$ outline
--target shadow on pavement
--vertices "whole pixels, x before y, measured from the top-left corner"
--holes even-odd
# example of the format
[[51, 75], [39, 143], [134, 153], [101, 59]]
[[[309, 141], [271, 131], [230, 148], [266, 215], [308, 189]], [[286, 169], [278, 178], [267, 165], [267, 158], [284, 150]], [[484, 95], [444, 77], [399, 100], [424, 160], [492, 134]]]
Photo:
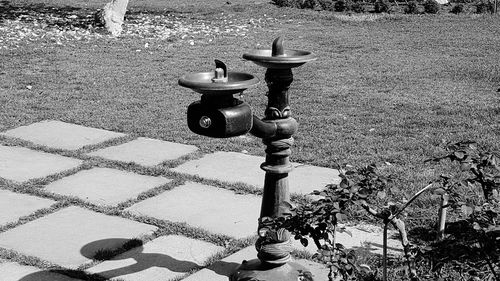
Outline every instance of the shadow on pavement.
[[98, 276], [93, 276], [86, 274], [82, 271], [74, 270], [46, 270], [43, 271], [32, 273], [21, 278], [19, 281], [77, 281], [81, 280], [92, 281], [105, 281], [109, 279]]
[[[81, 254], [90, 259], [103, 260], [108, 259], [113, 256], [112, 261], [130, 259], [135, 261], [135, 263], [126, 266], [99, 272], [98, 274], [107, 278], [111, 278], [127, 274], [136, 273], [147, 269], [151, 267], [162, 267], [174, 272], [185, 273], [192, 269], [199, 267], [199, 265], [193, 262], [178, 260], [167, 255], [155, 253], [144, 253], [143, 250], [142, 243], [134, 245], [134, 240], [120, 239], [105, 239], [92, 242], [81, 248]], [[109, 252], [109, 257], [105, 250], [104, 252], [100, 249], [106, 249], [105, 245], [116, 245], [121, 243], [125, 248], [134, 247], [128, 251], [117, 256], [113, 252]]]
[[[113, 261], [128, 260], [126, 266], [115, 268], [110, 268], [92, 275], [80, 270], [66, 270], [62, 269], [48, 270], [33, 273], [23, 277], [18, 281], [74, 281], [78, 280], [97, 281], [102, 281], [128, 274], [140, 272], [152, 267], [160, 267], [165, 268], [173, 272], [186, 273], [195, 268], [200, 268], [199, 264], [189, 261], [179, 260], [167, 255], [155, 253], [143, 253], [144, 249], [140, 240], [133, 240], [118, 238], [112, 238], [94, 241], [85, 245], [80, 249], [80, 253], [84, 256], [90, 259], [103, 261], [112, 259]], [[240, 264], [218, 261], [212, 265], [209, 269], [222, 276], [228, 276]], [[106, 250], [112, 248], [118, 247], [122, 250]]]

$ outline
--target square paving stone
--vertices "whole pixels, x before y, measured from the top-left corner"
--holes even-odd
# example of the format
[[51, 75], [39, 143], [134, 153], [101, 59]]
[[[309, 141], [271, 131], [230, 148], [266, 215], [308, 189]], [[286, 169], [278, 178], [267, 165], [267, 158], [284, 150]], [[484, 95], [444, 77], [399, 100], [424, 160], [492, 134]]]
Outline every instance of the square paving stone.
[[146, 280], [163, 281], [171, 280], [182, 276], [193, 269], [203, 265], [206, 260], [215, 254], [224, 250], [224, 248], [207, 242], [193, 239], [177, 235], [169, 235], [160, 237], [151, 241], [140, 247], [135, 248], [110, 260], [97, 265], [87, 270], [90, 273], [98, 274], [103, 277], [110, 279], [116, 278], [126, 281], [142, 281]]
[[109, 168], [94, 168], [89, 170], [84, 170], [72, 175], [51, 183], [46, 186], [47, 191], [63, 195], [74, 196], [98, 205], [102, 205], [115, 206], [124, 201], [135, 198], [138, 194], [172, 181], [163, 177], [156, 177], [143, 175]]
[[114, 216], [110, 216], [80, 208], [72, 206], [7, 231], [0, 234], [0, 247], [10, 249], [46, 260], [65, 267], [74, 268], [92, 260], [98, 250], [116, 249], [131, 239], [144, 235], [152, 234], [157, 228], [153, 226]]
[[[261, 189], [264, 183], [265, 172], [260, 169], [260, 165], [265, 161], [264, 157], [253, 156], [241, 153], [231, 152], [215, 152], [215, 153], [207, 155], [200, 159], [189, 161], [171, 170], [181, 173], [200, 176], [204, 178], [234, 183], [241, 182]], [[296, 163], [292, 163], [294, 168], [289, 174], [289, 180], [290, 192], [301, 194], [308, 194], [315, 190], [321, 190], [328, 184], [339, 182], [338, 171], [333, 169]]]
[[232, 237], [241, 238], [250, 236], [256, 234], [260, 210], [261, 196], [236, 194], [235, 192], [221, 188], [199, 184], [200, 183], [187, 182], [186, 184], [174, 188], [156, 196], [145, 200], [134, 205], [127, 209], [129, 211], [133, 213], [176, 222], [185, 222], [191, 226], [200, 227], [213, 233], [224, 234]]
[[[348, 249], [350, 249], [382, 255], [383, 253], [383, 229], [379, 226], [364, 224], [360, 224], [362, 225], [346, 227], [347, 232], [337, 232], [336, 237], [336, 242], [341, 244]], [[388, 253], [391, 255], [399, 255], [403, 254], [403, 249], [400, 240], [392, 238], [398, 232], [391, 230], [388, 236]], [[312, 254], [317, 253], [317, 248], [311, 238], [309, 240], [308, 246], [304, 247], [299, 240], [292, 239], [292, 246], [298, 250], [304, 250]]]
[[145, 166], [154, 166], [166, 161], [176, 159], [193, 152], [199, 149], [195, 146], [147, 138], [138, 138], [138, 139], [119, 145], [106, 148], [89, 153], [87, 155], [100, 157], [111, 160], [126, 162], [133, 162]]
[[[182, 280], [183, 281], [227, 281], [229, 277], [241, 263], [244, 260], [249, 260], [256, 259], [257, 252], [254, 246], [249, 246], [220, 261], [216, 262], [208, 267], [193, 274]], [[302, 259], [292, 261], [303, 266], [312, 273], [315, 281], [326, 281], [328, 278], [328, 270], [325, 265]]]
[[32, 179], [41, 178], [75, 168], [82, 164], [82, 160], [62, 156], [28, 149], [23, 147], [5, 146], [0, 145], [0, 177], [17, 182], [23, 182]]
[[6, 190], [0, 190], [0, 225], [2, 225], [13, 222], [16, 222], [20, 217], [29, 215], [34, 212], [41, 209], [50, 207], [53, 204], [57, 202], [47, 199], [29, 195], [16, 193]]
[[61, 274], [39, 269], [35, 267], [21, 265], [17, 263], [11, 262], [4, 262], [0, 261], [0, 280], [5, 281], [79, 281], [79, 279], [74, 279]]
[[25, 126], [23, 126], [1, 133], [1, 135], [22, 139], [40, 145], [42, 145], [53, 148], [69, 150], [76, 150], [88, 145], [93, 145], [116, 138], [125, 136], [125, 134], [106, 130], [87, 127], [83, 126], [59, 121], [47, 120]]

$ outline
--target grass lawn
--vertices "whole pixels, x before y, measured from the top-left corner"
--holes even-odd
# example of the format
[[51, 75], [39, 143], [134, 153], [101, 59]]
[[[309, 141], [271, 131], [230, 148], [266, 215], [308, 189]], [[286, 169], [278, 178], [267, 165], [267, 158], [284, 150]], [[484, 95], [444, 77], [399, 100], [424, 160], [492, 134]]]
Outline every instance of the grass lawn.
[[[61, 21], [45, 23], [53, 37], [24, 37], [18, 41], [11, 39], [32, 27], [33, 23], [9, 12], [0, 12], [0, 48], [0, 131], [46, 119], [54, 119], [136, 135], [196, 145], [204, 151], [246, 151], [255, 155], [263, 155], [263, 144], [256, 138], [212, 139], [196, 135], [187, 129], [185, 113], [188, 105], [199, 98], [197, 94], [177, 85], [177, 81], [184, 73], [213, 70], [213, 59], [225, 60], [230, 70], [254, 73], [263, 83], [265, 70], [240, 58], [245, 51], [255, 48], [269, 48], [273, 39], [281, 35], [285, 37], [285, 47], [313, 51], [319, 59], [294, 70], [295, 80], [290, 90], [293, 115], [300, 123], [291, 160], [326, 167], [336, 167], [336, 163], [362, 165], [374, 162], [390, 164], [389, 170], [398, 176], [403, 191], [411, 193], [424, 186], [437, 174], [433, 166], [422, 162], [440, 153], [443, 142], [471, 139], [495, 151], [500, 151], [500, 18], [486, 15], [394, 15], [378, 17], [340, 16], [334, 13], [278, 8], [264, 1], [236, 1], [208, 0], [200, 2], [141, 0], [131, 2], [124, 36], [117, 38], [90, 35], [76, 40], [74, 34], [61, 36], [56, 31]], [[74, 14], [81, 20], [103, 5], [104, 1], [46, 0], [6, 1], [15, 7], [26, 7], [26, 13], [43, 10], [43, 15], [54, 13], [65, 19]], [[266, 85], [262, 83], [257, 87], [245, 92], [245, 100], [251, 104], [256, 114], [262, 116], [266, 103]], [[428, 197], [415, 203], [414, 225], [423, 223], [437, 213]], [[167, 38], [158, 32], [159, 25], [169, 26], [178, 31]], [[6, 25], [22, 27], [13, 31]], [[68, 20], [63, 27], [72, 26]]]

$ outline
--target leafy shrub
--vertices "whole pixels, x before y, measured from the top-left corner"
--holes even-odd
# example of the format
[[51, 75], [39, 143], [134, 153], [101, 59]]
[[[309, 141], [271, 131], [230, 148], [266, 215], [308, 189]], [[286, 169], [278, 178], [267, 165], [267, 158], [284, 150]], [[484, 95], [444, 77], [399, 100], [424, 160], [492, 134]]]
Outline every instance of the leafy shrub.
[[323, 1], [319, 1], [321, 2], [319, 3], [322, 9], [328, 11], [334, 11], [334, 1], [330, 0], [321, 0]]
[[279, 7], [289, 7], [300, 8], [301, 0], [300, 2], [296, 0], [273, 0], [273, 3]]
[[341, 12], [350, 11], [352, 6], [352, 2], [348, 0], [339, 0], [335, 2], [334, 6], [334, 10], [338, 12]]
[[316, 9], [321, 7], [318, 0], [303, 0], [301, 4], [300, 3], [300, 8], [303, 9]]
[[419, 14], [419, 12], [418, 5], [416, 1], [412, 1], [408, 2], [408, 4], [406, 10], [405, 8], [405, 13], [408, 14]]
[[351, 7], [351, 10], [356, 13], [363, 13], [365, 12], [365, 8], [364, 4], [360, 2], [355, 2], [357, 3], [353, 3]]
[[488, 1], [481, 1], [477, 4], [476, 5], [476, 13], [480, 14], [488, 12], [490, 13], [494, 13], [494, 6], [492, 2]]
[[463, 13], [464, 9], [464, 5], [460, 3], [457, 4], [452, 8], [450, 12], [454, 14], [458, 14]]
[[342, 12], [351, 10], [352, 0], [341, 0], [337, 1], [333, 0], [272, 0], [274, 4], [280, 7], [289, 7], [303, 9], [328, 10], [326, 11], [338, 11]]
[[377, 0], [374, 4], [374, 12], [377, 13], [390, 13], [391, 9], [390, 5], [389, 4], [386, 0]]
[[434, 0], [426, 0], [423, 5], [424, 7], [424, 12], [430, 14], [434, 14], [438, 13], [440, 9], [440, 5]]
[[500, 280], [500, 275], [497, 271], [500, 263], [500, 154], [477, 148], [476, 142], [465, 141], [449, 145], [447, 149], [447, 155], [432, 159], [432, 161], [448, 163], [450, 167], [456, 166], [456, 172], [442, 175], [437, 183], [441, 186], [434, 191], [436, 195], [447, 196], [447, 208], [456, 213], [460, 219], [449, 224], [446, 230], [447, 234], [440, 243], [435, 243], [426, 254], [431, 263], [438, 260], [440, 265], [436, 265], [434, 270], [439, 271], [444, 261], [453, 262], [459, 266], [461, 270], [473, 270], [475, 275], [481, 274], [476, 280]]

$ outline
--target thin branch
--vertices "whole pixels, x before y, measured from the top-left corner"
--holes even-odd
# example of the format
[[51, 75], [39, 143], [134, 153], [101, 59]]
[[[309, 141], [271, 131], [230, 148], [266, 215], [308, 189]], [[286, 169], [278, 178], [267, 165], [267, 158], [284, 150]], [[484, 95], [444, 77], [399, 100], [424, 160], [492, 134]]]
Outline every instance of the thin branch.
[[432, 188], [433, 184], [434, 183], [431, 183], [413, 195], [413, 197], [401, 208], [394, 214], [388, 219], [391, 220], [398, 216], [401, 213], [418, 197], [424, 192]]
[[361, 207], [367, 211], [369, 213], [377, 218], [379, 218], [383, 219], [378, 211], [370, 207], [368, 204], [364, 203], [360, 205], [362, 206]]
[[394, 218], [391, 222], [392, 225], [398, 230], [401, 237], [401, 244], [402, 244], [407, 265], [410, 279], [417, 278], [417, 273], [414, 261], [412, 259], [410, 251], [411, 251], [411, 245], [409, 242], [406, 230], [404, 221], [398, 218]]

